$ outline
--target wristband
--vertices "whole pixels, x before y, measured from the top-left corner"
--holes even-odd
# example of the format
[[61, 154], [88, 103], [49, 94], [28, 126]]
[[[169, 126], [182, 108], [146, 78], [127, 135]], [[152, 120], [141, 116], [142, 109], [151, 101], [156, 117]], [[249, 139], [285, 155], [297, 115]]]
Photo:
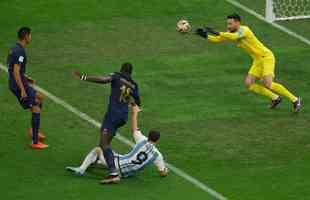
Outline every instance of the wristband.
[[87, 79], [87, 75], [85, 74], [84, 74], [80, 77], [80, 81], [81, 80], [85, 81]]

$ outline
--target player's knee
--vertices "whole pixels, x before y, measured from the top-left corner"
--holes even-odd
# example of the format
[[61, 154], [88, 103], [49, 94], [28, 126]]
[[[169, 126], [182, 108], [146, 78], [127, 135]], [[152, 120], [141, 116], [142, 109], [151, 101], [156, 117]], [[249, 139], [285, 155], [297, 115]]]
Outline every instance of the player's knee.
[[41, 110], [39, 106], [35, 105], [37, 106], [33, 106], [31, 109], [31, 112], [34, 113], [40, 113]]
[[252, 75], [248, 74], [245, 79], [244, 83], [247, 88], [249, 89], [255, 82], [256, 81], [256, 77], [255, 77]]
[[97, 147], [96, 146], [95, 151], [98, 157], [99, 156], [103, 154], [103, 153], [101, 148], [99, 147]]
[[44, 102], [43, 101], [45, 97], [44, 94], [43, 94], [39, 92], [38, 92], [36, 96], [36, 100], [40, 102]]
[[40, 109], [41, 110], [43, 106], [43, 102], [37, 98], [35, 100], [36, 107], [37, 105]]
[[249, 89], [254, 83], [253, 81], [249, 79], [245, 79], [244, 83], [247, 88]]
[[271, 89], [272, 81], [263, 81], [265, 87], [269, 89]]
[[263, 79], [263, 83], [266, 88], [271, 89], [273, 81], [273, 79], [272, 75], [266, 75], [268, 76], [264, 76]]

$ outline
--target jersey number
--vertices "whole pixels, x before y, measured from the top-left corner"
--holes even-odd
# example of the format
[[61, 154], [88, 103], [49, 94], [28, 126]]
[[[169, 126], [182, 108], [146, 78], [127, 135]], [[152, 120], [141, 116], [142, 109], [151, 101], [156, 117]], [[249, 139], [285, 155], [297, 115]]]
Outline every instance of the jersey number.
[[121, 102], [128, 103], [130, 99], [130, 95], [132, 91], [131, 92], [131, 88], [127, 87], [124, 85], [122, 85], [120, 89], [121, 90], [120, 101]]
[[135, 164], [140, 165], [144, 163], [142, 162], [145, 162], [148, 158], [148, 157], [147, 153], [143, 152], [141, 152], [137, 154], [136, 159], [137, 160], [133, 160], [132, 163]]

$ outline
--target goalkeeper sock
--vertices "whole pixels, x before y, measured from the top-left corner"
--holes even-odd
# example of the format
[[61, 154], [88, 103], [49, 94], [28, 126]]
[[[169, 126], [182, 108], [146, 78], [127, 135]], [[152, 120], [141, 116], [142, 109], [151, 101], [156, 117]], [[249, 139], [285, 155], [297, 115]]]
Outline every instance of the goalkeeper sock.
[[278, 95], [274, 93], [270, 90], [265, 87], [255, 83], [256, 84], [252, 84], [249, 88], [249, 90], [258, 94], [269, 97], [270, 99], [275, 100], [279, 97]]
[[291, 102], [295, 102], [298, 98], [295, 96], [282, 85], [278, 83], [274, 82], [271, 85], [271, 90], [272, 90], [283, 96], [284, 96], [290, 99]]
[[79, 167], [83, 172], [86, 171], [89, 166], [96, 161], [97, 157], [96, 148], [94, 148], [86, 157], [80, 167]]

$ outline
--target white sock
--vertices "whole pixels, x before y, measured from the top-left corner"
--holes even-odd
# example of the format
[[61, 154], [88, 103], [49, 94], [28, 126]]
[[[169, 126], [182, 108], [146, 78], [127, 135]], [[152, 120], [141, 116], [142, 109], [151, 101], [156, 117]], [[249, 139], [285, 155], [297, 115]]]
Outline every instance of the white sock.
[[79, 168], [84, 171], [86, 171], [89, 166], [97, 160], [97, 157], [96, 148], [92, 149], [94, 150], [91, 150], [89, 154], [88, 154]]

